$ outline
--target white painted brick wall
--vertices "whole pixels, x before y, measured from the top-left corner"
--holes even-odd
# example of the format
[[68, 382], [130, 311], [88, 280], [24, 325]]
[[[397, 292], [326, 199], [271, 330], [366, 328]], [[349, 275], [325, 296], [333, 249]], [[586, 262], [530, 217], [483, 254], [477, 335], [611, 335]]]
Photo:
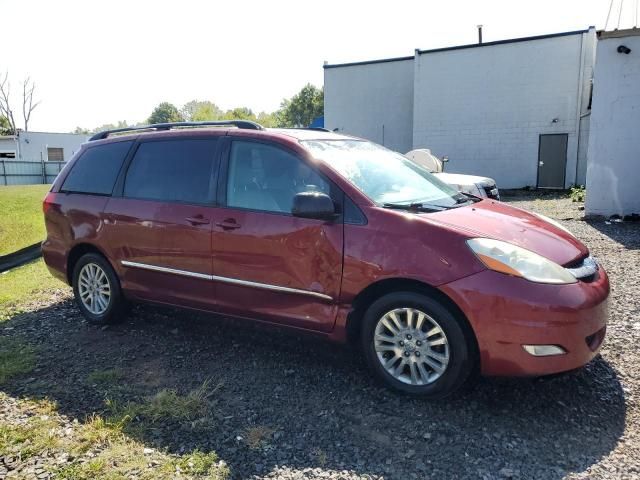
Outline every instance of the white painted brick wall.
[[[574, 183], [577, 151], [576, 133], [581, 61], [581, 41], [593, 42], [594, 34], [580, 34], [530, 41], [421, 54], [416, 57], [413, 148], [430, 148], [438, 156], [449, 155], [450, 161], [446, 171], [494, 177], [502, 189], [536, 185], [539, 135], [547, 133], [569, 133], [568, 141], [566, 185]], [[591, 66], [589, 53], [585, 51], [585, 73]], [[588, 85], [589, 78], [586, 74], [582, 83]], [[588, 100], [588, 87], [582, 96]]]
[[391, 149], [405, 153], [411, 149], [413, 129], [413, 59], [409, 60], [331, 68], [324, 68], [325, 127], [331, 129], [337, 128], [341, 132], [365, 138], [386, 146]]
[[73, 154], [79, 150], [81, 145], [88, 140], [89, 135], [83, 135], [66, 133], [30, 132], [21, 132], [19, 137], [20, 141], [20, 157], [16, 160], [31, 161], [36, 161], [47, 160], [47, 148], [63, 148], [64, 161], [68, 161], [72, 158]]
[[[640, 199], [638, 177], [640, 162], [640, 35], [627, 36], [629, 37], [600, 39], [598, 43], [594, 82], [594, 91], [588, 154], [586, 211], [588, 214], [609, 215], [616, 214], [625, 215], [635, 213], [640, 214]], [[623, 44], [632, 50], [630, 54], [617, 53], [617, 47]]]

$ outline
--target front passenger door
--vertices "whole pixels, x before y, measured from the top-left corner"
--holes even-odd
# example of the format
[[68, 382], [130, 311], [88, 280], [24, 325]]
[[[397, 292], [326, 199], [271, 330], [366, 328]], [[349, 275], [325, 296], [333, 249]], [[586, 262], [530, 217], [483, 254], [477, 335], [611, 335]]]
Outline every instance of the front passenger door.
[[232, 141], [222, 162], [222, 174], [220, 182], [222, 205], [217, 209], [212, 239], [214, 283], [218, 309], [223, 312], [262, 320], [280, 322], [297, 327], [327, 332], [332, 330], [335, 321], [342, 273], [343, 237], [342, 216], [333, 222], [293, 217], [291, 210], [294, 194], [303, 191], [319, 191], [339, 197], [335, 187], [301, 158], [279, 146], [244, 139]]

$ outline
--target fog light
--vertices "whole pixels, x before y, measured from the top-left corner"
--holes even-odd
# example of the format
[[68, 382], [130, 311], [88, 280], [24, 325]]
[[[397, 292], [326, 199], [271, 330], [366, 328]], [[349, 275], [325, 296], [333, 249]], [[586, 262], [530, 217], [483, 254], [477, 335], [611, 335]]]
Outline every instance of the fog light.
[[528, 353], [534, 356], [548, 356], [561, 355], [567, 352], [561, 347], [554, 345], [523, 345], [524, 350]]

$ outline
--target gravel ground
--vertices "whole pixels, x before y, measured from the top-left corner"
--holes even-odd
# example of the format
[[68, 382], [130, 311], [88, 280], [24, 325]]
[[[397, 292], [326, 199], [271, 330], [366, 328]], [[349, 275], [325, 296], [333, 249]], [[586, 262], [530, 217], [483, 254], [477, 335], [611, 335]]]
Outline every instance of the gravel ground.
[[[435, 403], [412, 399], [389, 392], [372, 381], [359, 355], [352, 349], [282, 331], [192, 313], [138, 306], [127, 323], [102, 329], [86, 325], [64, 292], [1, 325], [2, 336], [27, 338], [38, 350], [38, 369], [1, 387], [11, 397], [49, 397], [70, 421], [103, 412], [105, 398], [136, 401], [165, 388], [187, 393], [209, 379], [218, 386], [210, 422], [167, 422], [133, 435], [150, 447], [177, 453], [214, 450], [230, 466], [232, 478], [328, 479], [519, 478], [545, 479], [640, 478], [640, 230], [640, 223], [607, 223], [603, 220], [585, 221], [578, 205], [560, 196], [521, 193], [504, 197], [506, 202], [558, 218], [591, 248], [610, 275], [613, 290], [609, 331], [600, 357], [576, 373], [544, 379], [481, 379], [472, 390]], [[125, 375], [114, 384], [96, 385], [87, 380], [91, 372], [116, 368]], [[20, 417], [12, 400], [0, 405], [0, 421], [11, 422]]]

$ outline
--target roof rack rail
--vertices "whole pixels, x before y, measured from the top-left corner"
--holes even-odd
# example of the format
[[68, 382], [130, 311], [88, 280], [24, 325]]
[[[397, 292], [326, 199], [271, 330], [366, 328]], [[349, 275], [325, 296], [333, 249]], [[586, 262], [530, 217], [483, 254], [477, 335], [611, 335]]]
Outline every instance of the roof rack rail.
[[168, 130], [185, 127], [223, 126], [234, 126], [240, 129], [264, 130], [264, 127], [258, 123], [246, 120], [225, 120], [223, 121], [211, 121], [189, 122], [183, 122], [161, 123], [148, 125], [107, 130], [97, 133], [90, 138], [89, 141], [99, 140], [107, 138], [112, 134], [119, 133], [139, 131], [158, 130]]
[[323, 127], [275, 127], [277, 128], [285, 130], [289, 129], [292, 130], [306, 130], [317, 131], [330, 132], [332, 131], [328, 129]]

